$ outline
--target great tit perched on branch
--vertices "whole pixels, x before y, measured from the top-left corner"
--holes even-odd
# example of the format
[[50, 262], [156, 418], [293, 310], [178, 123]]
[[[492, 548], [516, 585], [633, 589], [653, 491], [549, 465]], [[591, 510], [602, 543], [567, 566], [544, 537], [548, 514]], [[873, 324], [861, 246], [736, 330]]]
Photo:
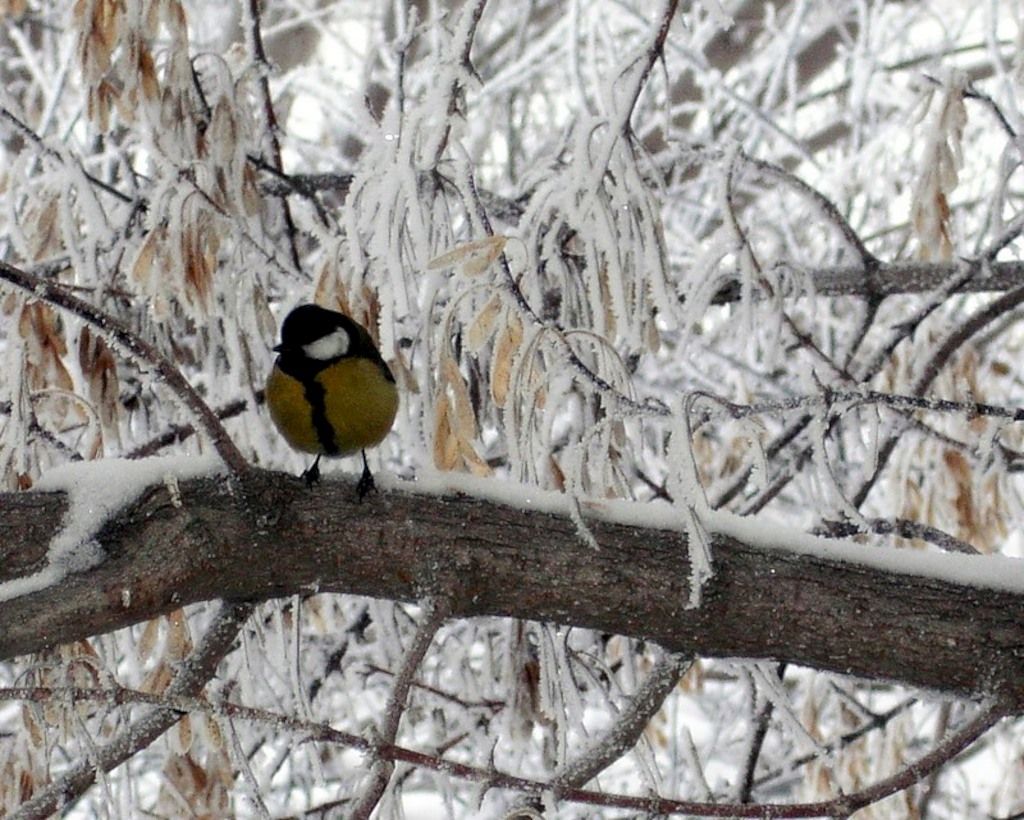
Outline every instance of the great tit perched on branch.
[[273, 348], [279, 354], [266, 384], [265, 395], [272, 420], [286, 441], [295, 449], [316, 455], [315, 462], [301, 475], [310, 486], [320, 479], [319, 460], [323, 455], [340, 457], [362, 452], [363, 472], [357, 486], [359, 500], [375, 488], [364, 450], [382, 441], [392, 427], [398, 409], [398, 393], [393, 375], [365, 329], [346, 315], [310, 303], [294, 308], [284, 320], [281, 330], [281, 343]]

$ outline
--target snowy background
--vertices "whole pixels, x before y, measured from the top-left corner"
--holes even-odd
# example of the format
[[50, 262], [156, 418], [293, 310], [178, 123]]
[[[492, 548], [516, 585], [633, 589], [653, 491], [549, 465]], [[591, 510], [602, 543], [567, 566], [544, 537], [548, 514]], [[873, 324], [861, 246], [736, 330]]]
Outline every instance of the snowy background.
[[[368, 456], [376, 474], [440, 485], [450, 472], [467, 492], [486, 477], [584, 499], [660, 502], [698, 554], [718, 509], [746, 536], [769, 527], [850, 538], [886, 551], [883, 566], [950, 573], [943, 552], [1019, 556], [1024, 438], [1014, 414], [1022, 392], [1021, 282], [1024, 18], [1019, 2], [740, 2], [407, 2], [295, 0], [217, 4], [171, 0], [0, 1], [0, 260], [113, 316], [181, 373], [251, 464], [298, 473], [308, 464], [274, 432], [260, 396], [281, 319], [297, 303], [316, 300], [367, 325], [396, 376], [403, 399], [393, 433]], [[646, 727], [588, 787], [596, 791], [725, 803], [820, 801], [867, 787], [931, 750], [979, 709], [971, 702], [764, 661], [679, 659], [640, 641], [548, 624], [479, 618], [431, 628], [396, 739], [423, 754], [549, 782], [630, 709], [645, 682], [661, 689]], [[261, 604], [211, 686], [222, 698], [304, 722], [305, 729], [188, 706], [191, 715], [75, 801], [71, 816], [344, 816], [373, 790], [369, 757], [341, 743], [307, 741], [313, 723], [363, 735], [377, 724], [430, 609], [346, 596], [313, 595]], [[200, 423], [177, 387], [121, 339], [45, 299], [45, 288], [0, 289], [0, 477], [6, 491], [66, 487], [94, 491], [85, 502], [100, 518], [71, 520], [41, 576], [0, 587], [0, 602], [103, 560], [87, 533], [149, 481], [215, 469], [211, 442], [183, 427]], [[39, 655], [0, 663], [0, 687], [123, 687], [158, 696], [212, 618], [212, 603]], [[24, 701], [0, 701], [0, 813], [14, 810], [146, 707]], [[1024, 810], [1021, 732], [1004, 720], [960, 759], [857, 817], [1007, 817]], [[500, 817], [524, 796], [424, 767], [399, 764], [380, 796], [376, 817]], [[547, 796], [541, 804], [551, 817], [635, 816]], [[1015, 565], [1002, 561], [979, 570], [978, 583], [1024, 589]], [[174, 459], [134, 469], [117, 460], [158, 456]], [[325, 465], [325, 472], [358, 470], [356, 459]]]

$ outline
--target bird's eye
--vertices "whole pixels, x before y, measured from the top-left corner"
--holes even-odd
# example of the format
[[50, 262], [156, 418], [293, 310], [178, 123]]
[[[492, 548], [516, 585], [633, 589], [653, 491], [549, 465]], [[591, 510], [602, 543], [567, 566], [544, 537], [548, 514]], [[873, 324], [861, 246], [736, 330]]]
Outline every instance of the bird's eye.
[[346, 355], [350, 347], [350, 340], [348, 332], [340, 327], [308, 344], [304, 345], [302, 349], [307, 357], [318, 360], [329, 360]]

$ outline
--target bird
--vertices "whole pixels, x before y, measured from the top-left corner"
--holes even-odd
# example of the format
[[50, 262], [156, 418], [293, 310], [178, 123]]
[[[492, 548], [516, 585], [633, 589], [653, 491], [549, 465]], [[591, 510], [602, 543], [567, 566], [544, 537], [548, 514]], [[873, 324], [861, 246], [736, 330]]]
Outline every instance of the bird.
[[265, 397], [272, 421], [285, 440], [296, 450], [315, 455], [314, 463], [300, 475], [309, 487], [320, 480], [319, 461], [322, 456], [340, 457], [362, 452], [363, 472], [356, 487], [359, 501], [376, 488], [366, 458], [366, 448], [379, 444], [390, 431], [398, 410], [399, 396], [394, 377], [365, 328], [346, 315], [314, 304], [301, 304], [286, 316], [281, 328], [281, 342], [272, 349], [278, 354], [265, 386]]

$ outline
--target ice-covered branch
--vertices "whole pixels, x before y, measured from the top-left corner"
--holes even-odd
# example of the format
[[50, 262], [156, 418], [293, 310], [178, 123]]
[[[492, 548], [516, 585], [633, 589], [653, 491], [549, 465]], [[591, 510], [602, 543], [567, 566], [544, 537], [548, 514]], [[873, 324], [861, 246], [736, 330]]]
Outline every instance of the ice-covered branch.
[[[1004, 294], [974, 313], [961, 324], [951, 330], [923, 364], [912, 386], [912, 392], [920, 396], [929, 388], [953, 356], [976, 334], [992, 322], [1024, 304], [1024, 285]], [[879, 448], [876, 467], [873, 474], [865, 479], [852, 497], [854, 504], [859, 507], [867, 497], [885, 468], [900, 436], [891, 433]]]

